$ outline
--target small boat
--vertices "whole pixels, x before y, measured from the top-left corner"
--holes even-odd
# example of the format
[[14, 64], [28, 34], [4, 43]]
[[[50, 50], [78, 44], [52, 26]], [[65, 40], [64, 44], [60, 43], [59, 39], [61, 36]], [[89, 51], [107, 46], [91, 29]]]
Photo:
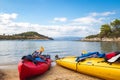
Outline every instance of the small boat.
[[20, 80], [27, 80], [32, 77], [43, 74], [44, 73], [49, 70], [51, 65], [51, 61], [50, 57], [45, 59], [47, 60], [44, 62], [38, 62], [35, 64], [34, 62], [24, 59], [26, 60], [21, 60], [18, 64], [18, 68], [19, 76]]
[[84, 60], [78, 62], [76, 61], [77, 57], [75, 56], [73, 56], [69, 57], [71, 56], [68, 57], [58, 58], [56, 61], [57, 64], [59, 65], [75, 71], [86, 74], [97, 77], [102, 79], [109, 80], [119, 80], [120, 78], [120, 64], [119, 62], [109, 63], [104, 61], [104, 58], [92, 58], [94, 57], [84, 59]]

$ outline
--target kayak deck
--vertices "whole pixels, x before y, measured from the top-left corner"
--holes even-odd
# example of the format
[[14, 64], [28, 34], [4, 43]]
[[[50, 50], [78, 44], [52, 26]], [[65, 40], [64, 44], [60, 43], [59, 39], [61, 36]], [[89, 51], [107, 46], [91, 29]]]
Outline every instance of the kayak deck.
[[76, 57], [64, 57], [66, 58], [62, 58], [57, 60], [56, 61], [57, 64], [73, 70], [83, 73], [97, 77], [104, 79], [109, 79], [109, 80], [113, 79], [117, 80], [120, 79], [120, 63], [116, 62], [117, 63], [113, 63], [111, 64], [106, 62], [102, 62], [104, 61], [104, 58], [88, 58], [84, 60], [86, 61], [76, 62]]

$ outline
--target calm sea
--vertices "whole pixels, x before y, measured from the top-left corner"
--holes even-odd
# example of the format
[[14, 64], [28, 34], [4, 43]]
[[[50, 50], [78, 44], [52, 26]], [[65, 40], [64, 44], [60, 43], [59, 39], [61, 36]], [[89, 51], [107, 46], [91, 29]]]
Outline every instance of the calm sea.
[[95, 51], [107, 53], [113, 51], [119, 51], [120, 49], [120, 42], [89, 42], [73, 41], [49, 41], [33, 40], [22, 40], [24, 41], [20, 40], [1, 40], [0, 43], [0, 64], [5, 64], [18, 63], [18, 62], [21, 58], [22, 56], [30, 54], [34, 51], [40, 48], [40, 46], [43, 46], [45, 48], [45, 52], [44, 50], [43, 54], [47, 54], [51, 55], [51, 57], [54, 61], [54, 56], [58, 54], [60, 57], [69, 56], [77, 56], [81, 55], [82, 50], [86, 50], [88, 52], [93, 52]]

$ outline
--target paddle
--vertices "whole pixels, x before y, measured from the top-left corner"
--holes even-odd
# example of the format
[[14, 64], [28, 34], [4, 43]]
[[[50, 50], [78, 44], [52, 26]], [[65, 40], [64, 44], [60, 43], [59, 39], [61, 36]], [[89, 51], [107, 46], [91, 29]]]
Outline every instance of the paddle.
[[115, 62], [120, 56], [120, 54], [117, 55], [108, 60], [108, 62]]
[[44, 51], [44, 47], [42, 46], [41, 45], [39, 52], [40, 50], [40, 54]]

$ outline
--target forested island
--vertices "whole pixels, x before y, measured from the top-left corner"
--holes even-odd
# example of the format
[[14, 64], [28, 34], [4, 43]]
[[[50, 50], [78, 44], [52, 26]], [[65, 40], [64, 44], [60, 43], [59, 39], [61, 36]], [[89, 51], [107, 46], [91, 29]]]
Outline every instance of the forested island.
[[4, 35], [0, 35], [0, 40], [26, 40], [30, 39], [41, 40], [52, 40], [54, 39], [40, 34], [36, 32], [30, 31], [29, 32], [25, 32], [18, 34], [8, 35], [2, 34]]
[[94, 35], [90, 35], [84, 38], [82, 41], [120, 41], [120, 20], [119, 19], [115, 19], [115, 20], [109, 23], [110, 24], [105, 24], [101, 25], [100, 32], [99, 34]]

